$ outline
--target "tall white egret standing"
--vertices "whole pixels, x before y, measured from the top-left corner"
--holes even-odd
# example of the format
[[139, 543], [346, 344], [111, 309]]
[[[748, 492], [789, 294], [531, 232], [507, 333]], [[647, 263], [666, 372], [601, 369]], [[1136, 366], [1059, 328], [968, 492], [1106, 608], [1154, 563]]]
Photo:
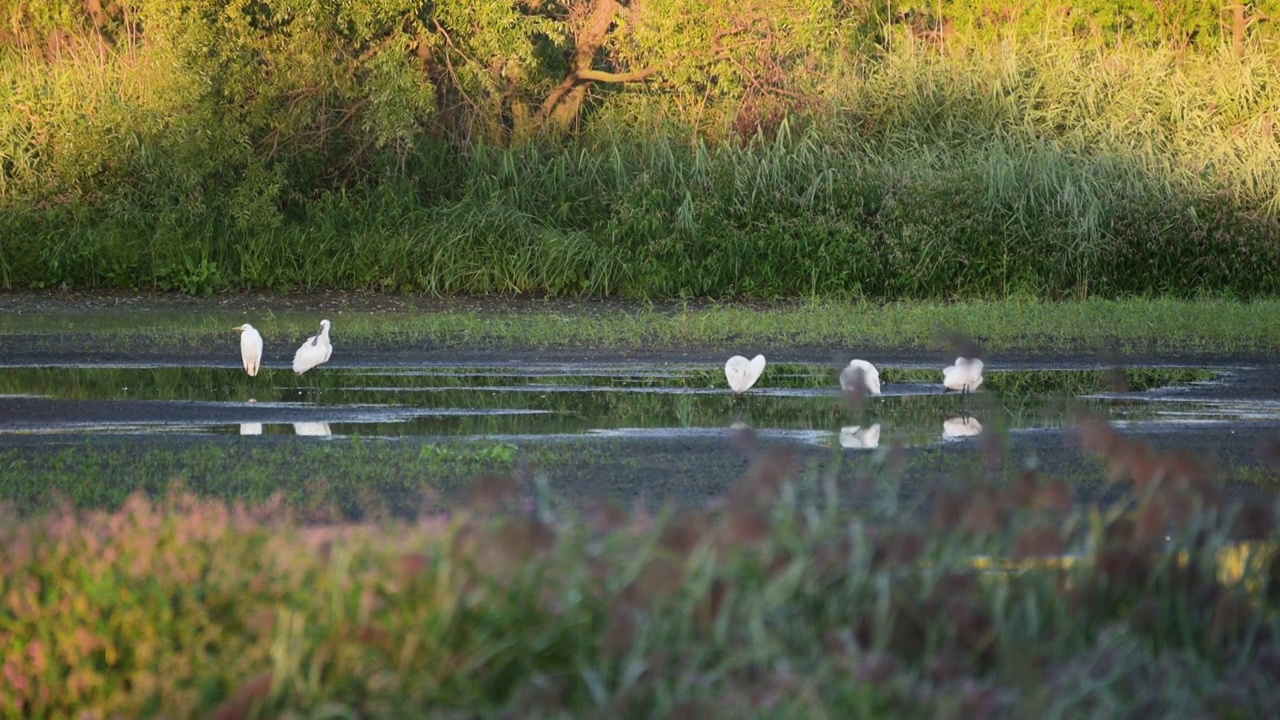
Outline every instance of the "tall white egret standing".
[[877, 423], [866, 429], [856, 426], [849, 426], [841, 428], [839, 435], [839, 441], [842, 448], [857, 449], [873, 449], [879, 447], [881, 425]]
[[247, 323], [232, 329], [241, 333], [240, 341], [241, 355], [244, 369], [250, 377], [256, 376], [259, 371], [264, 344], [261, 334], [251, 325]]
[[758, 355], [749, 361], [744, 356], [736, 355], [728, 360], [725, 365], [725, 374], [729, 385], [735, 393], [742, 393], [749, 389], [755, 384], [762, 374], [767, 361], [763, 355]]
[[329, 339], [330, 321], [326, 319], [321, 321], [319, 333], [307, 339], [301, 347], [296, 351], [292, 365], [294, 372], [300, 375], [315, 367], [328, 361], [332, 353], [332, 346]]
[[848, 366], [842, 369], [839, 379], [842, 390], [847, 391], [854, 391], [861, 386], [871, 395], [876, 396], [881, 395], [881, 386], [878, 371], [870, 362], [859, 359], [853, 359]]
[[984, 365], [980, 359], [973, 358], [957, 357], [955, 363], [943, 369], [943, 382], [945, 390], [965, 392], [973, 392], [983, 383], [982, 373]]

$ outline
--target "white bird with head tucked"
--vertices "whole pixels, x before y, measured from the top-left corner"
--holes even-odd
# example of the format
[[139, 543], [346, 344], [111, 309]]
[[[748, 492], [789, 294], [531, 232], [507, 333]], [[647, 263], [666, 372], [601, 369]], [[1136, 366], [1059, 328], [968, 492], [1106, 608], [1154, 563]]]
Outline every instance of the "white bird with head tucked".
[[742, 393], [749, 389], [755, 384], [762, 374], [767, 361], [763, 355], [758, 355], [749, 361], [743, 356], [735, 355], [726, 362], [725, 373], [728, 384], [735, 393]]
[[943, 369], [943, 382], [945, 390], [950, 390], [964, 392], [973, 392], [983, 383], [982, 373], [984, 365], [982, 360], [974, 358], [957, 357], [955, 363]]
[[332, 346], [329, 339], [330, 321], [326, 319], [321, 321], [319, 333], [307, 339], [301, 347], [296, 351], [292, 365], [294, 372], [300, 375], [313, 368], [328, 361], [332, 353]]
[[254, 377], [259, 371], [264, 344], [260, 333], [251, 325], [247, 323], [232, 329], [241, 333], [240, 344], [243, 367], [250, 377]]
[[870, 362], [859, 359], [853, 359], [848, 366], [842, 369], [839, 379], [842, 390], [847, 391], [854, 391], [861, 385], [870, 395], [877, 396], [881, 395], [881, 386], [878, 371]]

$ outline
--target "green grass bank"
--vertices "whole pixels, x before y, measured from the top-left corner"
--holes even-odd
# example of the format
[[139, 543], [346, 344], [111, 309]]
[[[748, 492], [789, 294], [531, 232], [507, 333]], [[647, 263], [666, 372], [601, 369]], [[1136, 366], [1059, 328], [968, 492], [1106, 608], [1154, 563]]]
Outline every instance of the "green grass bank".
[[653, 298], [991, 299], [996, 298], [1275, 297], [1280, 287], [1280, 150], [1274, 133], [1280, 98], [1280, 66], [1268, 3], [1250, 4], [1239, 19], [1184, 2], [1163, 10], [1049, 3], [1016, 17], [978, 0], [881, 9], [785, 0], [759, 0], [727, 10], [685, 0], [653, 0], [622, 14], [621, 4], [585, 0], [564, 14], [543, 3], [480, 2], [311, 4], [292, 0], [247, 5], [201, 0], [189, 6], [141, 0], [93, 12], [73, 3], [9, 7], [17, 32], [0, 37], [0, 109], [0, 288], [153, 289], [194, 293], [252, 289], [352, 289], [407, 292]]
[[238, 361], [234, 326], [249, 321], [263, 333], [271, 356], [287, 355], [315, 330], [321, 317], [333, 320], [333, 342], [355, 354], [350, 359], [390, 352], [418, 352], [423, 358], [454, 359], [506, 350], [521, 358], [538, 349], [577, 351], [607, 358], [624, 351], [694, 351], [718, 356], [751, 351], [779, 358], [796, 352], [825, 363], [828, 352], [951, 352], [953, 332], [972, 338], [993, 354], [1139, 354], [1171, 356], [1268, 353], [1280, 350], [1280, 328], [1275, 323], [1280, 301], [1252, 301], [1149, 299], [1048, 302], [1024, 298], [948, 303], [922, 301], [889, 303], [818, 301], [780, 304], [649, 304], [537, 302], [515, 308], [486, 303], [397, 299], [395, 310], [371, 309], [360, 300], [302, 299], [269, 295], [181, 300], [159, 296], [117, 310], [105, 299], [95, 307], [74, 299], [50, 302], [13, 295], [0, 298], [0, 337], [8, 356], [31, 354], [55, 363], [61, 355], [125, 354], [136, 359], [187, 354], [197, 363], [214, 356]]

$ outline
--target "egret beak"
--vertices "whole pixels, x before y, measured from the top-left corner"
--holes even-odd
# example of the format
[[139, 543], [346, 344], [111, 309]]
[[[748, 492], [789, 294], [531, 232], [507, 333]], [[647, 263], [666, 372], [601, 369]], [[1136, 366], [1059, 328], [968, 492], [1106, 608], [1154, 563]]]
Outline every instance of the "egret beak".
[[232, 328], [232, 330], [240, 332], [244, 332], [244, 327], [242, 324], [241, 326], [237, 326]]

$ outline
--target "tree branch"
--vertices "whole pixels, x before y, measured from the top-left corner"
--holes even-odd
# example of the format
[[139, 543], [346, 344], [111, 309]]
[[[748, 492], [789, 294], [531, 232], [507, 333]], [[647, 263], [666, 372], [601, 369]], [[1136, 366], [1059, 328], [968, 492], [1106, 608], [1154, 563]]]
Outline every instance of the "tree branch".
[[[569, 73], [544, 99], [535, 116], [539, 122], [545, 122], [563, 103], [580, 101], [582, 86], [588, 83], [619, 84], [641, 82], [672, 67], [690, 56], [670, 57], [660, 62], [640, 69], [620, 72], [593, 69], [596, 56], [625, 6], [618, 0], [587, 0], [591, 5], [575, 41], [575, 48]], [[763, 16], [753, 15], [738, 23], [735, 27], [723, 28], [715, 33], [707, 48], [692, 53], [692, 57], [710, 59], [729, 56], [723, 42], [728, 38], [751, 32], [757, 24], [765, 20]]]
[[[641, 80], [656, 72], [656, 68], [646, 74], [630, 79], [607, 79], [616, 76], [631, 76], [637, 73], [609, 73], [592, 69], [596, 53], [603, 44], [619, 13], [623, 6], [616, 0], [594, 0], [586, 23], [575, 39], [575, 49], [570, 72], [544, 100], [536, 114], [540, 120], [547, 118], [557, 106], [569, 96], [580, 83], [596, 81], [603, 82], [632, 82]], [[597, 74], [601, 77], [591, 77]]]
[[651, 66], [638, 70], [618, 73], [591, 69], [581, 70], [571, 74], [570, 78], [578, 82], [625, 83], [642, 81], [660, 72], [663, 68], [659, 66]]

